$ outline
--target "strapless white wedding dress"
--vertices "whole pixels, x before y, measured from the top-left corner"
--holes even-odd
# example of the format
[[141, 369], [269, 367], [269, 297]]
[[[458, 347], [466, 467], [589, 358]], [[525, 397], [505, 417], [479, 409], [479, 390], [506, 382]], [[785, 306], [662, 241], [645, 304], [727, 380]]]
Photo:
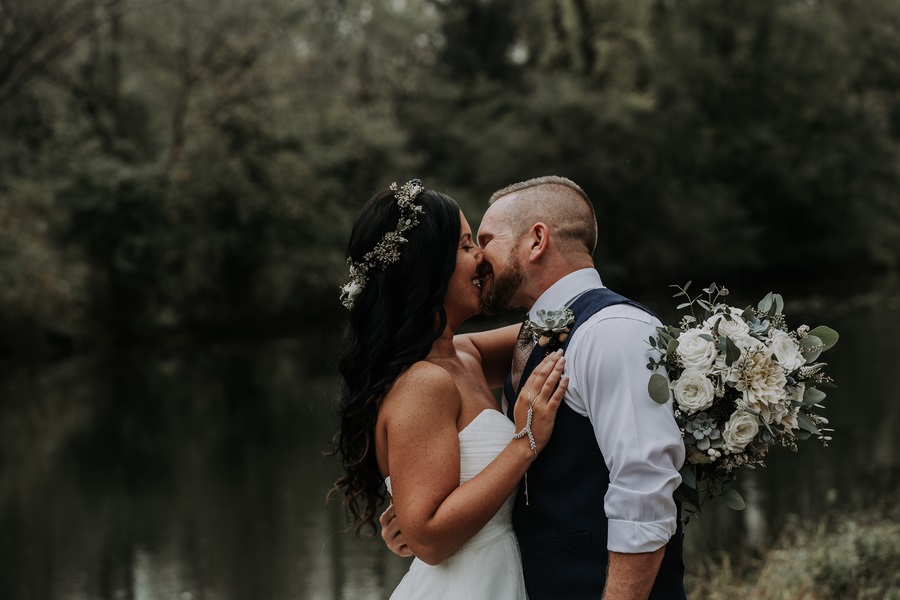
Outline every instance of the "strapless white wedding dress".
[[[431, 566], [415, 558], [409, 570], [391, 596], [392, 600], [426, 599], [512, 600], [527, 599], [522, 571], [521, 558], [511, 519], [515, 495], [513, 493], [489, 522], [459, 550], [438, 565]], [[506, 447], [515, 431], [513, 423], [497, 410], [484, 410], [459, 433], [461, 470], [460, 483], [464, 483], [480, 472]], [[391, 488], [389, 476], [385, 481], [389, 492]]]

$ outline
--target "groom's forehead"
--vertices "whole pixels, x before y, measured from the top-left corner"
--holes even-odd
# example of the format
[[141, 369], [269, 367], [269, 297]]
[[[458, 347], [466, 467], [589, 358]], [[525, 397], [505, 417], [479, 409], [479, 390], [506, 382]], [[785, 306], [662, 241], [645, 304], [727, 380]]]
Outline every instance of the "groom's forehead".
[[494, 235], [503, 230], [510, 228], [505, 215], [506, 211], [495, 203], [489, 206], [482, 218], [479, 228], [479, 234], [488, 233]]
[[491, 236], [491, 237], [495, 236], [503, 230], [505, 224], [496, 216], [490, 213], [490, 209], [485, 214], [481, 221], [478, 231], [478, 237]]

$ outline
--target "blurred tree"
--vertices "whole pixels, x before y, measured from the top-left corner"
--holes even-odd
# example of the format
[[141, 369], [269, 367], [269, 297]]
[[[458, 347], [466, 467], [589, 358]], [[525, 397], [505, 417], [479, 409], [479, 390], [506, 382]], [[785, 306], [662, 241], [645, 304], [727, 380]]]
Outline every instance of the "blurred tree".
[[0, 105], [12, 102], [37, 79], [50, 74], [57, 70], [59, 63], [73, 50], [75, 46], [104, 23], [118, 23], [122, 13], [137, 0], [8, 0], [0, 4]]
[[[673, 3], [659, 13], [654, 26], [659, 45], [654, 68], [658, 106], [645, 133], [655, 152], [667, 216], [666, 239], [683, 242], [681, 256], [668, 255], [670, 268], [678, 268], [676, 261], [698, 261], [708, 269], [751, 268], [778, 276], [820, 277], [859, 271], [860, 265], [896, 266], [897, 254], [890, 258], [872, 246], [870, 214], [885, 216], [879, 239], [896, 234], [897, 209], [886, 213], [876, 208], [887, 191], [898, 189], [897, 146], [875, 112], [865, 108], [860, 95], [872, 87], [862, 79], [866, 57], [851, 48], [857, 39], [842, 13], [850, 7], [803, 2], [764, 2], [724, 5], [712, 12], [703, 1]], [[899, 13], [879, 15], [896, 25]]]
[[693, 0], [527, 0], [165, 0], [1, 0], [0, 10], [0, 334], [35, 340], [35, 348], [145, 339], [167, 332], [194, 335], [271, 335], [337, 316], [336, 288], [345, 278], [344, 245], [357, 209], [376, 188], [416, 176], [458, 198], [474, 226], [491, 192], [511, 182], [554, 172], [581, 183], [595, 203], [602, 231], [596, 258], [613, 286], [661, 285], [686, 278], [735, 279], [735, 271], [777, 279], [896, 269], [900, 260], [898, 137], [900, 130], [900, 8], [889, 0], [821, 2], [768, 0], [741, 4]]

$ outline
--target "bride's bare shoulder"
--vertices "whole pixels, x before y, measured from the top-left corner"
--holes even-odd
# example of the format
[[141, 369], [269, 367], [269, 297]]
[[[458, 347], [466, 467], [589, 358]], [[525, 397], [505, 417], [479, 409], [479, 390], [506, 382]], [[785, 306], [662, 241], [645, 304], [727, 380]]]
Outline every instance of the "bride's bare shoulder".
[[422, 412], [452, 408], [458, 413], [460, 400], [460, 394], [456, 383], [452, 375], [446, 370], [440, 366], [426, 361], [419, 361], [408, 368], [397, 378], [384, 400], [384, 408], [390, 405], [394, 408], [402, 409], [410, 406]]
[[388, 395], [413, 393], [419, 395], [426, 393], [430, 395], [435, 394], [446, 395], [454, 392], [458, 393], [456, 384], [452, 375], [444, 368], [436, 364], [426, 361], [418, 361], [405, 370], [397, 379], [392, 386]]
[[[421, 451], [422, 445], [433, 444], [438, 440], [448, 439], [456, 435], [458, 421], [462, 405], [461, 397], [453, 378], [447, 371], [439, 366], [423, 361], [412, 365], [398, 377], [382, 400], [378, 409], [376, 443], [379, 453], [379, 464], [383, 473], [394, 473], [396, 456], [414, 456]], [[388, 457], [389, 452], [393, 453], [393, 461]]]

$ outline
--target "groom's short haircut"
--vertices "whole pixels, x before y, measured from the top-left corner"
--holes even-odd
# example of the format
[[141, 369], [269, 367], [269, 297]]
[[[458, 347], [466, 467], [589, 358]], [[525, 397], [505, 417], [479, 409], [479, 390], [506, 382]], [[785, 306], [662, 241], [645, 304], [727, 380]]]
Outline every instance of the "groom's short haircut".
[[489, 204], [493, 204], [498, 199], [513, 193], [517, 194], [514, 210], [505, 211], [506, 220], [512, 228], [517, 239], [538, 222], [544, 222], [556, 237], [561, 251], [565, 253], [582, 251], [586, 250], [588, 254], [593, 254], [597, 243], [597, 221], [593, 205], [581, 187], [567, 178], [556, 176], [544, 176], [512, 184], [494, 193], [489, 200]]

